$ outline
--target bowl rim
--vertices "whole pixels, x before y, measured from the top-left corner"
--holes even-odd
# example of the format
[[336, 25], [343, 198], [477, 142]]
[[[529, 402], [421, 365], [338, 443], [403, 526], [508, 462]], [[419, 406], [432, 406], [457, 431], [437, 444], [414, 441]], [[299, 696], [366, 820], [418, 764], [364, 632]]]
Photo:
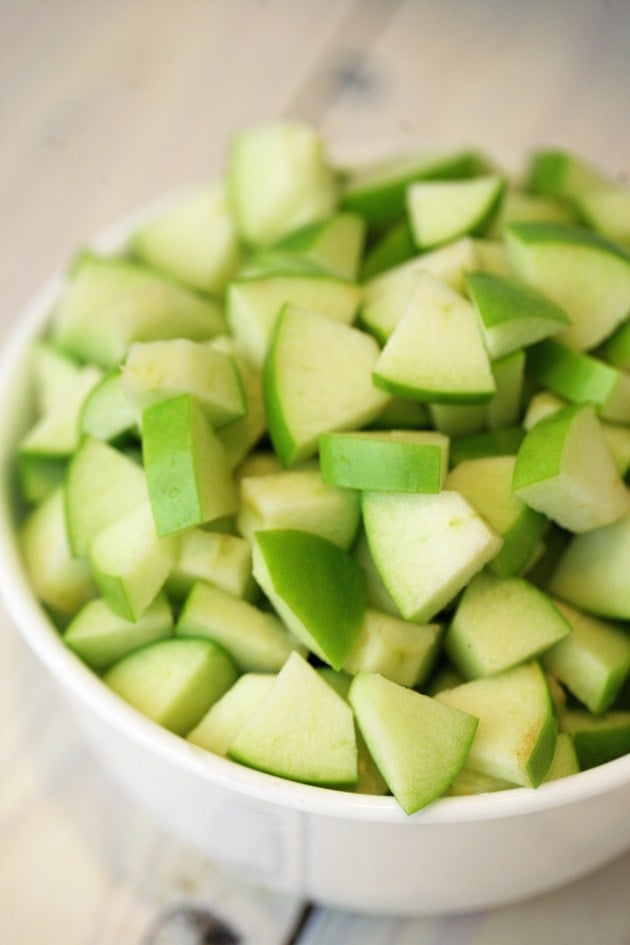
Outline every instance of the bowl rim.
[[[47, 326], [53, 306], [64, 284], [66, 266], [58, 267], [8, 329], [0, 349], [0, 403], [8, 405], [4, 423], [0, 427], [0, 467], [2, 478], [0, 501], [0, 598], [16, 629], [54, 678], [95, 715], [143, 748], [204, 781], [275, 806], [337, 818], [386, 823], [423, 824], [488, 821], [534, 813], [577, 802], [625, 787], [630, 789], [630, 754], [587, 770], [532, 788], [518, 787], [505, 791], [478, 795], [441, 797], [412, 815], [406, 815], [393, 796], [367, 795], [295, 782], [249, 768], [206, 751], [159, 726], [112, 692], [63, 642], [59, 632], [33, 594], [22, 563], [11, 498], [12, 459], [17, 438], [24, 425], [13, 405], [25, 405], [26, 381], [24, 367], [32, 344]], [[146, 206], [123, 217], [85, 244], [90, 249], [107, 253], [121, 250], [134, 229], [190, 189], [190, 183], [176, 188]], [[14, 396], [22, 383], [21, 397]]]

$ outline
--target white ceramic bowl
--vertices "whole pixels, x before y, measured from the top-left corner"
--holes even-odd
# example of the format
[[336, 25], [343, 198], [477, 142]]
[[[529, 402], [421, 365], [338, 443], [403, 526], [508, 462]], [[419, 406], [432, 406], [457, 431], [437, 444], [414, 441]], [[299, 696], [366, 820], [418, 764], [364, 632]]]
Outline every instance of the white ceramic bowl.
[[[495, 795], [443, 798], [410, 817], [404, 814], [393, 798], [356, 795], [288, 782], [210, 755], [150, 722], [108, 690], [62, 643], [58, 633], [34, 597], [21, 564], [16, 538], [12, 454], [15, 443], [30, 421], [29, 349], [34, 338], [42, 331], [63, 279], [59, 273], [17, 322], [0, 360], [0, 402], [3, 406], [0, 446], [2, 489], [0, 501], [0, 593], [16, 627], [58, 683], [61, 694], [72, 703], [73, 715], [105, 767], [159, 822], [212, 859], [235, 868], [240, 875], [272, 888], [355, 911], [408, 914], [453, 913], [495, 906], [548, 891], [598, 867], [630, 847], [630, 755], [596, 768], [533, 790], [517, 789]], [[102, 250], [117, 248], [139, 219], [136, 215], [94, 243]]]

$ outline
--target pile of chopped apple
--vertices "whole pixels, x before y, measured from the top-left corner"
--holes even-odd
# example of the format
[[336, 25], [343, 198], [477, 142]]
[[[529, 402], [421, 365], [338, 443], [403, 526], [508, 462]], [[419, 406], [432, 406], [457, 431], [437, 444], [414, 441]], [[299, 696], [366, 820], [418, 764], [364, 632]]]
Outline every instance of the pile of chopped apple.
[[468, 151], [405, 156], [355, 171], [335, 165], [316, 130], [297, 122], [276, 122], [242, 131], [230, 142], [223, 179], [195, 190], [139, 227], [116, 256], [82, 251], [68, 269], [65, 286], [31, 355], [36, 417], [15, 450], [24, 514], [19, 526], [25, 566], [34, 590], [69, 646], [108, 686], [152, 720], [207, 751], [284, 778], [364, 793], [392, 794], [408, 814], [441, 796], [536, 786], [630, 752], [630, 227], [630, 190], [572, 153], [539, 151], [529, 155], [521, 179], [511, 179], [485, 154]]

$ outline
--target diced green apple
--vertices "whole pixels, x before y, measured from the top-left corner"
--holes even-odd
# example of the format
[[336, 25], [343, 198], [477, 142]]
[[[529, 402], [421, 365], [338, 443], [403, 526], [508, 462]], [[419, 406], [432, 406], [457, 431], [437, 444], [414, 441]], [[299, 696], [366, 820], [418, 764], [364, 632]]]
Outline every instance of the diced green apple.
[[200, 721], [186, 736], [188, 741], [206, 750], [225, 757], [229, 748], [240, 729], [256, 711], [274, 683], [276, 675], [269, 673], [257, 673], [249, 672], [240, 676], [234, 683], [209, 709]]
[[623, 517], [630, 507], [630, 493], [618, 474], [593, 407], [588, 405], [566, 407], [536, 424], [527, 434], [517, 453], [512, 486], [515, 494], [532, 507], [572, 532], [585, 532], [613, 522]]
[[238, 731], [228, 750], [229, 757], [247, 765], [288, 779], [329, 786], [353, 785], [358, 779], [356, 740], [352, 710], [342, 697], [337, 694], [299, 654], [292, 653], [257, 709]]
[[264, 371], [264, 391], [270, 435], [275, 449], [285, 466], [317, 454], [319, 436], [324, 433], [361, 427], [377, 417], [389, 399], [388, 395], [375, 387], [372, 381], [372, 372], [380, 353], [375, 340], [358, 329], [338, 323], [317, 313], [287, 305], [282, 309]]
[[360, 671], [375, 672], [401, 685], [411, 688], [420, 687], [428, 676], [436, 659], [441, 636], [441, 626], [436, 623], [421, 625], [369, 608], [366, 612], [358, 638], [344, 662], [344, 670], [354, 676]]
[[322, 139], [310, 126], [298, 121], [277, 121], [240, 131], [233, 136], [229, 150], [227, 165], [227, 176], [230, 206], [239, 237], [247, 244], [254, 246], [267, 246], [275, 243], [291, 231], [332, 214], [336, 207], [337, 187], [333, 171], [327, 160]]
[[527, 171], [527, 186], [533, 193], [571, 199], [582, 193], [607, 182], [608, 178], [601, 170], [580, 156], [561, 149], [540, 149], [531, 154]]
[[236, 492], [224, 449], [198, 401], [190, 395], [184, 394], [155, 404], [147, 408], [142, 414], [142, 433], [143, 455], [150, 498], [158, 534], [164, 536], [198, 525], [232, 515], [236, 511], [237, 501]]
[[405, 619], [422, 623], [430, 620], [455, 597], [475, 573], [480, 570], [500, 551], [502, 540], [463, 496], [456, 492], [444, 490], [438, 494], [367, 492], [362, 495], [363, 521], [372, 556], [385, 586]]
[[182, 197], [171, 207], [158, 214], [135, 232], [130, 242], [134, 253], [155, 269], [195, 289], [221, 296], [229, 280], [236, 274], [241, 255], [224, 184], [219, 181], [194, 191]]
[[422, 249], [428, 249], [443, 245], [463, 235], [481, 232], [499, 203], [505, 184], [503, 177], [498, 174], [486, 174], [468, 180], [422, 181], [410, 185], [406, 193], [407, 210], [413, 235], [417, 246]]
[[254, 544], [254, 576], [283, 621], [302, 643], [335, 669], [341, 668], [359, 634], [366, 609], [366, 583], [364, 574], [354, 559], [332, 542], [311, 533], [286, 528], [256, 532]]
[[320, 437], [319, 448], [322, 478], [325, 482], [355, 490], [376, 490], [410, 492], [439, 492], [443, 486], [448, 465], [448, 438], [436, 431], [390, 431], [379, 432], [368, 431], [324, 434]]
[[550, 592], [579, 608], [593, 614], [614, 619], [630, 620], [630, 583], [627, 578], [630, 571], [630, 513], [612, 524], [573, 537], [557, 562], [549, 582]]
[[220, 589], [198, 580], [194, 585], [183, 606], [176, 624], [176, 635], [184, 637], [207, 637], [224, 648], [241, 672], [278, 672], [294, 649], [303, 649], [275, 614], [263, 611], [251, 603], [239, 599]]
[[561, 397], [574, 403], [594, 403], [601, 418], [630, 425], [630, 377], [621, 370], [595, 356], [573, 351], [556, 341], [549, 339], [528, 350], [527, 371], [540, 383]]
[[356, 535], [360, 519], [360, 500], [356, 492], [324, 482], [318, 468], [284, 470], [264, 475], [240, 477], [240, 499], [237, 526], [241, 534], [253, 543], [255, 533], [260, 529], [287, 528], [309, 531], [328, 539], [346, 550], [350, 548]]
[[147, 501], [148, 491], [145, 473], [135, 462], [116, 448], [93, 437], [86, 436], [70, 462], [64, 488], [65, 502], [69, 542], [74, 554], [78, 556], [84, 556], [96, 535], [105, 528], [110, 526], [116, 519]]
[[575, 350], [588, 350], [601, 343], [627, 317], [630, 304], [630, 257], [617, 245], [583, 227], [545, 222], [514, 223], [508, 227], [506, 238], [509, 256], [515, 275], [541, 292], [558, 305], [571, 320], [571, 324], [558, 333], [558, 340]]
[[156, 530], [151, 506], [148, 501], [124, 515], [119, 515], [113, 523], [99, 532], [90, 544], [88, 554], [94, 580], [109, 607], [123, 618], [130, 621], [138, 620], [162, 589], [177, 558], [177, 536], [159, 537]]
[[460, 296], [445, 284], [426, 273], [417, 275], [415, 290], [403, 315], [385, 345], [374, 367], [374, 382], [391, 393], [421, 401], [451, 403], [482, 403], [488, 401], [495, 391], [496, 387], [475, 312], [470, 302]]
[[487, 569], [500, 578], [521, 574], [529, 563], [546, 528], [547, 521], [545, 516], [531, 508], [512, 491], [512, 483], [516, 459], [513, 455], [491, 455], [484, 457], [464, 460], [453, 468], [447, 477], [446, 488], [457, 491], [467, 498], [503, 540], [501, 551], [487, 564]]
[[347, 212], [340, 212], [322, 221], [317, 221], [290, 233], [277, 244], [276, 248], [314, 263], [330, 274], [352, 282], [358, 278], [365, 240], [366, 226], [364, 218], [357, 213]]
[[615, 701], [630, 671], [630, 637], [622, 625], [610, 623], [586, 614], [559, 600], [556, 605], [571, 626], [572, 632], [567, 638], [557, 643], [542, 656], [542, 666], [557, 679], [584, 705], [594, 714], [599, 714], [609, 709]]
[[354, 677], [349, 693], [349, 700], [354, 710], [358, 725], [372, 756], [391, 791], [407, 814], [413, 813], [443, 794], [464, 764], [479, 721], [469, 713], [442, 704], [435, 699], [398, 684], [376, 673], [360, 672]]
[[77, 356], [108, 369], [117, 366], [124, 358], [132, 342], [182, 337], [198, 340], [207, 340], [226, 330], [223, 315], [217, 302], [193, 292], [138, 264], [122, 258], [97, 256], [86, 252], [73, 265], [68, 284], [55, 311], [51, 333], [55, 342]]
[[481, 267], [474, 241], [466, 236], [442, 247], [415, 257], [369, 280], [364, 287], [364, 297], [360, 315], [361, 324], [383, 344], [387, 341], [408, 305], [415, 291], [419, 273], [427, 273], [462, 295], [465, 291], [465, 273]]
[[352, 172], [345, 184], [342, 195], [342, 205], [361, 214], [371, 227], [382, 227], [403, 216], [405, 211], [405, 197], [408, 187], [416, 181], [474, 177], [485, 167], [485, 161], [472, 151], [456, 151], [450, 154], [399, 155], [383, 159]]
[[89, 601], [78, 611], [66, 628], [63, 635], [65, 644], [80, 656], [82, 660], [98, 672], [102, 672], [134, 650], [157, 640], [172, 636], [173, 630], [173, 615], [166, 594], [160, 593], [137, 621], [127, 620], [112, 610], [103, 598], [96, 598]]
[[75, 557], [69, 542], [64, 504], [63, 486], [59, 485], [53, 489], [46, 497], [30, 510], [20, 529], [20, 544], [27, 575], [38, 598], [56, 613], [67, 618], [77, 612], [85, 602], [95, 596], [97, 592], [89, 567], [85, 559]]
[[134, 651], [113, 665], [103, 677], [106, 685], [146, 716], [173, 732], [184, 735], [197, 724], [213, 703], [221, 697], [236, 680], [236, 671], [230, 659], [224, 651], [209, 640], [187, 639], [169, 639], [155, 642]]
[[583, 709], [571, 709], [561, 713], [560, 722], [562, 730], [570, 735], [573, 741], [581, 769], [588, 769], [615, 759], [630, 752], [630, 711], [622, 710], [612, 710], [602, 715], [596, 716]]
[[504, 671], [540, 655], [570, 634], [571, 626], [549, 597], [533, 585], [520, 578], [499, 578], [483, 572], [474, 577], [461, 596], [444, 640], [445, 650], [455, 666], [466, 679], [473, 679], [493, 675]]
[[362, 297], [362, 288], [356, 284], [323, 273], [275, 272], [243, 277], [231, 282], [227, 292], [227, 321], [236, 344], [251, 363], [260, 367], [264, 362], [279, 314], [284, 305], [289, 304], [310, 310], [344, 324], [350, 324], [355, 320]]
[[523, 786], [536, 787], [544, 780], [553, 758], [557, 734], [557, 724], [546, 678], [538, 663], [533, 661], [488, 677], [474, 680], [438, 693], [436, 699], [479, 718], [479, 725], [466, 760], [467, 768]]
[[539, 292], [513, 279], [482, 272], [473, 272], [468, 274], [466, 282], [468, 293], [480, 318], [485, 343], [491, 358], [495, 359], [541, 340], [556, 333], [570, 322], [562, 310]]
[[242, 417], [246, 411], [243, 387], [238, 369], [232, 356], [208, 344], [182, 338], [132, 344], [121, 371], [121, 387], [139, 419], [147, 407], [179, 395], [188, 394], [194, 396], [203, 409], [214, 429], [218, 429]]

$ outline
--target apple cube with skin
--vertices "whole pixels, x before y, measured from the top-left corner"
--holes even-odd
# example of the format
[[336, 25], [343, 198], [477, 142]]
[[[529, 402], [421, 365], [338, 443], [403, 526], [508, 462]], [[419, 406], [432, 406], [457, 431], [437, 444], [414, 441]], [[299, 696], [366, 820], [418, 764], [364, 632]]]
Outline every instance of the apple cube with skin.
[[408, 687], [419, 687], [428, 676], [437, 657], [442, 631], [440, 624], [436, 623], [421, 625], [400, 619], [392, 615], [368, 608], [358, 637], [344, 663], [344, 670], [352, 675], [362, 671], [376, 672], [395, 682]]
[[479, 232], [490, 218], [500, 199], [506, 183], [500, 174], [488, 174], [465, 180], [433, 181], [423, 181], [411, 184], [406, 193], [407, 211], [414, 239], [419, 248], [428, 249], [447, 243], [465, 234]]
[[509, 225], [506, 235], [508, 254], [515, 275], [541, 292], [560, 307], [571, 320], [571, 324], [558, 333], [557, 338], [569, 348], [580, 351], [592, 349], [606, 339], [627, 316], [630, 303], [630, 256], [618, 245], [583, 227], [546, 222], [526, 222]]
[[379, 355], [378, 345], [372, 337], [355, 328], [338, 323], [318, 313], [288, 305], [283, 308], [277, 323], [273, 340], [264, 368], [264, 393], [270, 436], [275, 449], [285, 466], [317, 454], [319, 436], [327, 432], [352, 429], [366, 425], [380, 414], [390, 397], [373, 385], [372, 372]]
[[104, 599], [114, 612], [129, 621], [138, 620], [162, 589], [177, 559], [177, 535], [162, 537], [157, 534], [151, 504], [147, 502], [118, 518], [113, 524], [99, 532], [90, 545], [88, 556], [93, 577]]
[[384, 584], [403, 617], [419, 624], [430, 620], [501, 550], [502, 540], [463, 496], [456, 492], [444, 490], [438, 494], [367, 492], [362, 494], [362, 505], [364, 526], [372, 556]]
[[236, 680], [237, 672], [228, 655], [210, 640], [190, 639], [168, 639], [158, 641], [135, 650], [114, 664], [103, 677], [105, 683], [115, 692], [149, 718], [176, 734], [183, 735], [199, 723], [212, 704], [220, 698]]
[[274, 613], [269, 613], [250, 603], [239, 599], [220, 589], [200, 581], [195, 583], [180, 612], [175, 629], [176, 635], [188, 637], [207, 637], [220, 645], [230, 655], [241, 672], [278, 672], [292, 651], [303, 648]]
[[318, 468], [283, 470], [262, 475], [246, 475], [240, 478], [240, 502], [237, 524], [240, 533], [253, 543], [255, 533], [261, 529], [278, 528], [289, 528], [312, 532], [328, 539], [346, 550], [350, 548], [356, 535], [360, 518], [360, 500], [356, 492], [323, 482]]
[[512, 484], [516, 459], [514, 455], [492, 455], [462, 461], [451, 470], [447, 477], [446, 488], [457, 491], [464, 495], [502, 538], [503, 545], [500, 551], [487, 565], [488, 570], [501, 578], [521, 574], [529, 563], [547, 526], [547, 517], [528, 506], [512, 489]]
[[354, 490], [375, 490], [413, 492], [439, 492], [444, 484], [448, 462], [448, 438], [436, 431], [402, 431], [393, 430], [379, 432], [369, 431], [325, 434], [320, 437], [319, 448], [322, 479], [326, 482]]
[[595, 356], [573, 351], [553, 339], [549, 339], [528, 350], [527, 368], [532, 377], [558, 395], [574, 403], [594, 403], [600, 418], [630, 424], [630, 377], [622, 370]]
[[542, 149], [536, 151], [531, 157], [527, 171], [527, 188], [537, 194], [554, 196], [572, 200], [581, 194], [608, 182], [607, 176], [598, 168], [577, 155], [561, 149]]
[[557, 601], [556, 606], [570, 624], [572, 631], [568, 637], [555, 645], [542, 656], [542, 666], [557, 679], [584, 705], [593, 713], [599, 714], [609, 709], [615, 701], [630, 671], [630, 637], [622, 625], [602, 620], [582, 612], [561, 601]]
[[85, 436], [70, 462], [64, 486], [65, 506], [69, 540], [73, 553], [78, 556], [84, 556], [96, 535], [115, 521], [117, 517], [125, 514], [147, 501], [149, 497], [146, 476], [142, 468], [129, 457], [114, 447], [91, 436]]
[[350, 212], [339, 212], [324, 220], [311, 223], [290, 233], [277, 244], [277, 248], [288, 251], [292, 258], [303, 259], [310, 261], [330, 274], [352, 282], [358, 278], [365, 240], [366, 230], [366, 223], [361, 215]]
[[517, 453], [512, 486], [515, 494], [533, 508], [545, 514], [564, 528], [574, 532], [585, 532], [613, 522], [622, 517], [630, 508], [630, 493], [618, 474], [592, 405], [566, 407], [536, 424], [527, 434]]
[[157, 215], [145, 224], [134, 234], [131, 245], [135, 253], [152, 267], [184, 283], [194, 289], [220, 296], [229, 280], [234, 276], [240, 263], [241, 253], [229, 207], [225, 186], [221, 181], [194, 191], [179, 200], [174, 207]]
[[389, 338], [414, 294], [418, 275], [425, 272], [462, 295], [465, 290], [465, 273], [480, 268], [478, 253], [472, 238], [463, 237], [436, 249], [419, 255], [368, 280], [364, 288], [364, 297], [360, 315], [360, 322], [383, 345]]
[[350, 324], [354, 321], [362, 299], [362, 288], [358, 285], [328, 274], [280, 271], [259, 273], [241, 277], [231, 282], [227, 291], [227, 319], [231, 334], [249, 362], [258, 367], [263, 365], [279, 314], [283, 306], [289, 304], [313, 311], [344, 324]]
[[88, 563], [83, 557], [76, 557], [69, 542], [64, 504], [63, 486], [59, 485], [30, 510], [20, 527], [19, 538], [26, 573], [37, 597], [56, 614], [68, 618], [78, 611], [87, 601], [96, 596], [97, 592]]
[[385, 781], [405, 812], [411, 814], [425, 806], [445, 791], [464, 764], [479, 721], [469, 713], [444, 705], [435, 699], [398, 684], [376, 673], [360, 672], [353, 678], [348, 697], [354, 711], [360, 731]]
[[173, 636], [173, 616], [167, 596], [162, 591], [135, 622], [126, 620], [110, 608], [103, 598], [90, 599], [74, 616], [63, 633], [64, 642], [90, 666], [98, 672], [102, 672], [132, 651], [156, 640]]
[[501, 578], [482, 572], [474, 577], [462, 594], [445, 637], [445, 649], [454, 665], [467, 680], [496, 674], [540, 655], [571, 634], [571, 626], [549, 598], [532, 584], [520, 578]]
[[311, 533], [289, 529], [273, 529], [256, 532], [253, 552], [254, 576], [282, 620], [304, 645], [336, 670], [341, 668], [360, 632], [366, 608], [366, 581], [362, 570], [351, 555], [326, 539]]
[[117, 366], [125, 357], [132, 342], [182, 337], [200, 341], [210, 339], [225, 330], [225, 323], [219, 303], [208, 296], [204, 298], [142, 265], [123, 258], [83, 253], [73, 264], [68, 284], [55, 311], [52, 327], [52, 336], [55, 342], [78, 357], [109, 369]]
[[198, 525], [232, 515], [237, 509], [237, 496], [224, 448], [208, 421], [200, 405], [191, 395], [185, 394], [150, 406], [142, 414], [142, 436], [143, 456], [150, 498], [158, 534], [164, 536]]
[[390, 392], [413, 400], [450, 403], [485, 403], [492, 397], [496, 387], [475, 312], [470, 302], [459, 295], [448, 286], [426, 273], [418, 274], [415, 290], [403, 315], [385, 345], [374, 367], [374, 383]]
[[300, 121], [276, 121], [238, 132], [233, 136], [228, 153], [227, 175], [230, 206], [239, 237], [249, 246], [269, 246], [299, 227], [327, 217], [335, 211], [337, 199], [337, 186], [335, 176], [326, 159], [323, 142], [314, 129]]
[[560, 716], [560, 725], [562, 730], [570, 735], [573, 741], [581, 770], [588, 769], [630, 753], [630, 710], [613, 710], [597, 716], [584, 709], [567, 709]]
[[407, 188], [415, 182], [425, 180], [463, 179], [477, 175], [486, 167], [484, 158], [473, 151], [465, 150], [442, 154], [403, 155], [387, 158], [353, 171], [342, 192], [342, 205], [360, 213], [370, 226], [381, 227], [398, 219], [404, 214]]
[[630, 582], [628, 578], [630, 571], [630, 513], [612, 524], [573, 537], [556, 564], [548, 585], [549, 591], [578, 608], [593, 614], [614, 619], [630, 620]]
[[188, 741], [206, 750], [225, 757], [229, 748], [240, 729], [256, 711], [275, 682], [275, 674], [248, 672], [240, 676], [221, 698], [214, 703], [200, 721], [186, 736]]
[[488, 677], [470, 681], [438, 693], [435, 698], [447, 705], [475, 716], [479, 719], [479, 725], [466, 760], [467, 768], [523, 786], [536, 787], [544, 780], [553, 758], [557, 735], [557, 723], [547, 681], [539, 663], [532, 661]]
[[218, 429], [242, 417], [246, 411], [242, 381], [233, 357], [207, 343], [196, 342], [181, 338], [132, 344], [122, 369], [121, 384], [127, 398], [139, 417], [147, 407], [182, 394], [192, 394], [202, 407], [214, 429]]
[[349, 705], [322, 679], [314, 668], [298, 653], [292, 653], [262, 701], [237, 733], [228, 750], [229, 757], [251, 767], [296, 781], [333, 786], [354, 785], [358, 779], [357, 750], [353, 714]]
[[474, 272], [467, 275], [467, 290], [481, 321], [484, 339], [491, 358], [495, 359], [541, 340], [556, 333], [569, 324], [569, 319], [557, 305], [535, 290], [513, 279], [482, 272]]
[[252, 573], [252, 554], [250, 544], [243, 538], [229, 533], [206, 530], [201, 526], [187, 529], [179, 534], [177, 561], [167, 580], [167, 591], [176, 602], [185, 598], [197, 580], [204, 581], [236, 597], [247, 599], [254, 598], [256, 589]]

